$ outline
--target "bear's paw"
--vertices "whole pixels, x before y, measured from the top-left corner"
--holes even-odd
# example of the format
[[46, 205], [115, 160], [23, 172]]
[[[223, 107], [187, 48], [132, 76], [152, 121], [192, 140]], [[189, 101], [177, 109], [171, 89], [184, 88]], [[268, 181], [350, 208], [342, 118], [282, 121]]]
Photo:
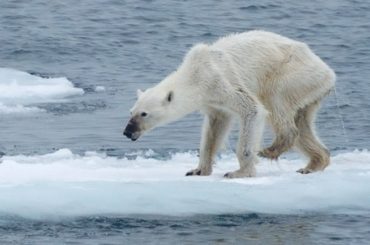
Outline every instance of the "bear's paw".
[[256, 176], [256, 172], [254, 168], [253, 169], [243, 170], [239, 169], [239, 170], [233, 172], [229, 172], [224, 175], [225, 178], [239, 178], [250, 177], [254, 177]]
[[212, 172], [212, 170], [206, 169], [197, 168], [192, 170], [191, 170], [186, 173], [186, 176], [192, 176], [196, 175], [199, 176], [209, 176]]

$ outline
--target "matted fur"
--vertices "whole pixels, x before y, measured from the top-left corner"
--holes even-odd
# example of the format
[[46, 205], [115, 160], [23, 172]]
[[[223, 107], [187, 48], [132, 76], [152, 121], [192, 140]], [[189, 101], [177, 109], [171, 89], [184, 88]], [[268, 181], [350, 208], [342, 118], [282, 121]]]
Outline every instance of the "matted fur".
[[[227, 134], [232, 118], [238, 118], [240, 123], [240, 135], [237, 148], [237, 155], [240, 166], [238, 170], [224, 175], [230, 178], [255, 176], [255, 164], [257, 160], [257, 152], [261, 156], [274, 159], [295, 145], [310, 158], [309, 164], [298, 172], [308, 173], [324, 169], [329, 163], [329, 152], [316, 136], [313, 123], [316, 111], [321, 99], [333, 88], [335, 81], [335, 73], [319, 57], [314, 54], [306, 44], [273, 33], [262, 31], [251, 31], [246, 33], [235, 34], [222, 38], [212, 44], [198, 44], [191, 49], [178, 69], [154, 87], [140, 93], [138, 100], [132, 109], [132, 122], [141, 131], [135, 132], [135, 137], [139, 137], [142, 133], [165, 123], [178, 119], [191, 112], [198, 110], [203, 112], [205, 116], [200, 151], [200, 161], [197, 168], [188, 172], [187, 175], [208, 175], [212, 173], [212, 164], [218, 149]], [[270, 147], [260, 151], [260, 142], [263, 132], [265, 117], [272, 126], [276, 134], [275, 140]], [[147, 114], [145, 118], [139, 116], [143, 111]], [[170, 94], [171, 100], [166, 100]]]

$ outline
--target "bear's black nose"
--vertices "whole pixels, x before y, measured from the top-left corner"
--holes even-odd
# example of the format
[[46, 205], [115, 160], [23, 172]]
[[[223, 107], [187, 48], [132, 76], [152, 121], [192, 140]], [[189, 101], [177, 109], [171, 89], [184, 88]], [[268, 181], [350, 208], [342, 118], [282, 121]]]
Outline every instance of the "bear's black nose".
[[132, 132], [130, 132], [126, 130], [125, 130], [123, 134], [124, 135], [128, 138], [132, 139], [131, 138], [132, 136]]
[[131, 139], [132, 139], [133, 134], [137, 131], [138, 131], [137, 123], [136, 123], [131, 119], [128, 123], [125, 129], [123, 134], [127, 137]]

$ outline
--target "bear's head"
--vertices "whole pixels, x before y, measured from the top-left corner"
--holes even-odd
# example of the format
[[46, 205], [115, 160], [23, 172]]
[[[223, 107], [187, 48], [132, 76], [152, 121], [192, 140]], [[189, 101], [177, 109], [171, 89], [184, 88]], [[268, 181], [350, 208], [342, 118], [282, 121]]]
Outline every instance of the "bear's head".
[[168, 91], [167, 90], [163, 91], [162, 89], [151, 88], [143, 92], [140, 90], [137, 91], [137, 95], [138, 99], [135, 104], [130, 111], [131, 113], [131, 117], [125, 129], [123, 134], [129, 138], [133, 141], [137, 140], [143, 133], [148, 131], [158, 126], [162, 125], [171, 121], [175, 119], [174, 117], [177, 113], [173, 113], [174, 107], [173, 103], [174, 97], [174, 93], [172, 90]]

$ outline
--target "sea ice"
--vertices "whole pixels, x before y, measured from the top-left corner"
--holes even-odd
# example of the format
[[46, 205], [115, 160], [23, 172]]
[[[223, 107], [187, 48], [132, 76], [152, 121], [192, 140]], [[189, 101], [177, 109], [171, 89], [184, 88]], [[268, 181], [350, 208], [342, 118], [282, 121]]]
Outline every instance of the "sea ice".
[[43, 78], [21, 71], [9, 68], [0, 68], [0, 113], [4, 114], [38, 112], [44, 111], [36, 107], [31, 107], [30, 105], [39, 103], [60, 102], [71, 96], [75, 96], [84, 94], [83, 89], [74, 87], [73, 83], [66, 78], [62, 77], [58, 78]]
[[0, 212], [4, 214], [15, 214], [25, 217], [36, 218], [112, 214], [124, 215], [139, 214], [180, 215], [234, 213], [244, 213], [249, 212], [294, 214], [307, 212], [352, 213], [370, 212], [370, 153], [365, 150], [337, 154], [332, 157], [332, 164], [323, 172], [305, 175], [294, 172], [305, 164], [304, 159], [282, 159], [277, 162], [262, 160], [257, 167], [257, 177], [241, 179], [223, 179], [223, 173], [238, 168], [236, 158], [232, 155], [224, 155], [220, 157], [212, 175], [205, 177], [184, 177], [185, 172], [194, 167], [198, 159], [195, 153], [176, 153], [168, 160], [161, 160], [139, 156], [134, 160], [112, 157], [94, 152], [88, 152], [84, 155], [76, 155], [66, 148], [52, 153], [44, 155], [23, 156], [3, 156], [0, 166]]

